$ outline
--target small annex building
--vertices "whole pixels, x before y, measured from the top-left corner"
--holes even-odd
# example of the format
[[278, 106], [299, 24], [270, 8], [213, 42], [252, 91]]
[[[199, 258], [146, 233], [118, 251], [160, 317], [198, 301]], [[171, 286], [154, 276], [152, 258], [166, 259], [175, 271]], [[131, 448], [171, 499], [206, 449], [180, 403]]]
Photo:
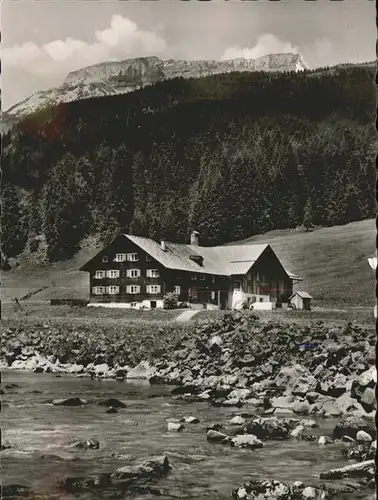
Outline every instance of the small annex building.
[[296, 309], [301, 310], [311, 310], [311, 301], [313, 298], [311, 295], [304, 291], [296, 291], [291, 295], [289, 299], [290, 301], [290, 305]]

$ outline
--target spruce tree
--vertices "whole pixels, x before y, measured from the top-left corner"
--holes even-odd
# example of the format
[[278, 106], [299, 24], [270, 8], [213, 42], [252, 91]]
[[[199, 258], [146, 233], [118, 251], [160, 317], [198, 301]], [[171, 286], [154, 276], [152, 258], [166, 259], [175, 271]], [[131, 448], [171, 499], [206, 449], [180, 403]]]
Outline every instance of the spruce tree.
[[5, 258], [15, 257], [21, 253], [25, 247], [28, 233], [25, 214], [22, 209], [19, 198], [14, 185], [8, 184], [2, 190], [1, 199], [2, 197], [1, 208], [1, 253]]

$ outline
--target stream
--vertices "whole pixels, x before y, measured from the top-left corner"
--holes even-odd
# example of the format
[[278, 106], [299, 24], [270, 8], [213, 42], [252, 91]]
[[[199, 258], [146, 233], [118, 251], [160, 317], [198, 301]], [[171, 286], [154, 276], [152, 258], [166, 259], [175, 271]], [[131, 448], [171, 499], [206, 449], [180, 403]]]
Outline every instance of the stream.
[[[167, 455], [173, 470], [157, 484], [164, 491], [162, 498], [214, 499], [229, 498], [232, 490], [251, 479], [275, 479], [288, 482], [299, 481], [315, 486], [320, 485], [319, 473], [346, 465], [347, 461], [342, 457], [340, 443], [324, 446], [304, 441], [264, 441], [264, 448], [255, 451], [233, 448], [225, 445], [208, 443], [206, 439], [206, 426], [212, 423], [224, 423], [234, 415], [248, 409], [210, 407], [207, 403], [187, 403], [175, 400], [170, 395], [173, 386], [151, 385], [146, 381], [122, 382], [111, 380], [94, 380], [66, 375], [40, 374], [30, 372], [4, 371], [2, 375], [2, 385], [17, 384], [15, 388], [8, 388], [2, 398], [2, 440], [8, 441], [12, 447], [1, 452], [2, 484], [23, 484], [31, 487], [33, 491], [52, 499], [70, 500], [74, 497], [57, 490], [57, 481], [69, 476], [83, 476], [112, 471], [126, 464], [129, 460], [156, 455]], [[95, 403], [80, 407], [53, 406], [49, 400], [77, 396], [90, 401], [111, 398], [120, 399], [128, 406], [114, 414], [105, 414], [105, 408]], [[179, 433], [167, 432], [167, 420], [193, 416], [199, 418], [200, 424], [185, 424], [185, 430]], [[78, 439], [98, 439], [101, 445], [98, 450], [67, 449], [67, 443]], [[320, 429], [310, 429], [313, 434], [330, 435], [337, 420], [319, 420]], [[93, 495], [85, 493], [75, 497], [83, 500], [98, 500]], [[366, 492], [357, 498], [368, 499], [371, 494]], [[155, 498], [146, 495], [135, 498]]]

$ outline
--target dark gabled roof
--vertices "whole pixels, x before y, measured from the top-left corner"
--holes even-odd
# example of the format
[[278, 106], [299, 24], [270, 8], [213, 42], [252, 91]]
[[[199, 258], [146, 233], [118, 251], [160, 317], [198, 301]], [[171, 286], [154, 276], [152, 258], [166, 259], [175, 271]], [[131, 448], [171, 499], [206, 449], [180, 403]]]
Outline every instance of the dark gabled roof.
[[[162, 249], [160, 244], [149, 238], [126, 234], [121, 235], [140, 248], [167, 269], [172, 269], [176, 270], [223, 276], [240, 275], [246, 274], [253, 265], [267, 248], [271, 246], [267, 244], [249, 244], [224, 246], [206, 247], [195, 245], [182, 244], [165, 241], [165, 250]], [[192, 260], [195, 255], [203, 258], [202, 265]], [[288, 276], [292, 279], [301, 279], [284, 269]], [[87, 270], [87, 263], [80, 270]]]

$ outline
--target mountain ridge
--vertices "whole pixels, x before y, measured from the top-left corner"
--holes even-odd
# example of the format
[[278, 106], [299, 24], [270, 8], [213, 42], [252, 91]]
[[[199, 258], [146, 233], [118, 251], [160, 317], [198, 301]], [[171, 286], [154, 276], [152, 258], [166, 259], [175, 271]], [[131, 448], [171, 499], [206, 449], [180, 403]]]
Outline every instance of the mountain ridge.
[[[180, 77], [187, 78], [192, 78], [232, 72], [252, 71], [280, 72], [285, 71], [302, 71], [307, 69], [301, 58], [300, 54], [284, 53], [280, 54], [272, 54], [254, 59], [237, 58], [222, 61], [208, 60], [189, 61], [185, 60], [163, 59], [156, 56], [133, 58], [120, 61], [106, 61], [70, 72], [60, 86], [50, 88], [45, 90], [37, 91], [18, 103], [12, 106], [6, 111], [7, 123], [12, 124], [14, 120], [18, 120], [48, 106], [89, 98], [128, 93], [161, 81]], [[6, 127], [6, 123], [2, 122], [2, 127]]]

